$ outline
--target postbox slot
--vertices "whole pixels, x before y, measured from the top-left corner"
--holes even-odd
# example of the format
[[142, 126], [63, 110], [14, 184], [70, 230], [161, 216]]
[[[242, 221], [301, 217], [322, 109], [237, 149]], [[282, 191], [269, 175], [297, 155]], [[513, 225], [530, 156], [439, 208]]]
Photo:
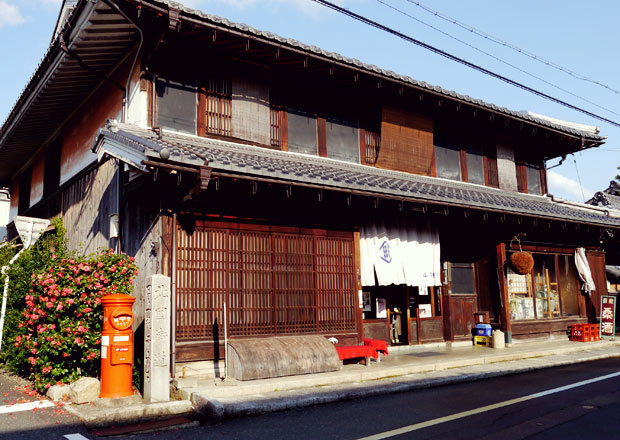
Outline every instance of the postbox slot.
[[126, 364], [133, 364], [133, 346], [130, 344], [116, 344], [111, 346], [110, 353], [111, 351], [111, 365]]

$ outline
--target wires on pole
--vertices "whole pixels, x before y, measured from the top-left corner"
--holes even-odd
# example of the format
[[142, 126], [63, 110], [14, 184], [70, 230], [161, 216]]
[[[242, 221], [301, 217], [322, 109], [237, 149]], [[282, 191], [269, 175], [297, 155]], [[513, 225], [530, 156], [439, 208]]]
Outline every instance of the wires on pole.
[[601, 121], [620, 128], [620, 123], [591, 112], [545, 93], [475, 64], [464, 59], [416, 39], [384, 25], [325, 0], [311, 0], [315, 2], [356, 20], [398, 37], [406, 41], [419, 46], [446, 58], [459, 63], [465, 66], [512, 85], [535, 95], [569, 108]]
[[537, 55], [524, 49], [518, 47], [501, 39], [455, 19], [418, 2], [413, 0], [405, 0], [408, 2], [415, 5], [420, 8], [441, 19], [457, 26], [489, 41], [508, 48], [525, 56], [535, 60], [547, 66], [563, 72], [577, 79], [595, 84], [608, 90], [616, 94], [620, 95], [620, 91], [598, 81], [587, 77]]

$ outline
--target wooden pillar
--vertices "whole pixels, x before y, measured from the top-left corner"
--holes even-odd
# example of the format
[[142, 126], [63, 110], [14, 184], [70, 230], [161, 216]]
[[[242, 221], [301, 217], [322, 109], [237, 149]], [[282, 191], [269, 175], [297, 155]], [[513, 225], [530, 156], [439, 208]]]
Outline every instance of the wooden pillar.
[[497, 256], [498, 278], [499, 284], [501, 304], [500, 316], [501, 320], [502, 331], [507, 334], [507, 341], [511, 341], [512, 337], [512, 332], [510, 318], [510, 308], [507, 284], [504, 270], [506, 259], [506, 247], [505, 243], [501, 243], [496, 246]]
[[[358, 295], [361, 295], [362, 290], [361, 277], [360, 245], [360, 235], [359, 231], [355, 231], [354, 234], [355, 270], [356, 281], [355, 284]], [[361, 343], [364, 337], [363, 322], [363, 312], [362, 308], [358, 304], [356, 308], [357, 310], [356, 316], [358, 335], [358, 343]], [[357, 300], [360, 301], [360, 298]]]

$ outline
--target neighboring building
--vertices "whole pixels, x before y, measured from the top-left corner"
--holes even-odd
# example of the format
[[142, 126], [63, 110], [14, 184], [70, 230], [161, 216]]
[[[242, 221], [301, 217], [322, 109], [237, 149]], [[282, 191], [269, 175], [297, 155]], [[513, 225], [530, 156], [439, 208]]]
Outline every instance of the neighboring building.
[[5, 240], [7, 231], [6, 226], [9, 222], [10, 200], [9, 193], [8, 189], [4, 188], [0, 188], [0, 242]]
[[[80, 0], [59, 24], [58, 35], [0, 131], [0, 184], [10, 185], [12, 213], [49, 218], [62, 214], [74, 248], [83, 243], [87, 252], [101, 246], [114, 246], [136, 257], [141, 271], [136, 284], [136, 326], [143, 320], [144, 277], [155, 272], [172, 277], [175, 361], [222, 358], [225, 322], [229, 339], [307, 334], [334, 336], [343, 344], [358, 343], [364, 335], [402, 345], [471, 339], [474, 311], [488, 312], [492, 323], [518, 339], [564, 335], [568, 324], [598, 320], [599, 295], [607, 293], [602, 235], [620, 228], [620, 220], [600, 209], [547, 196], [546, 160], [603, 144], [604, 138], [594, 131], [502, 108], [369, 65], [162, 0]], [[574, 260], [575, 250], [584, 246], [596, 287], [591, 296], [582, 294]], [[517, 275], [506, 262], [520, 247], [513, 237], [520, 236], [522, 248], [533, 254], [534, 267], [530, 274]], [[120, 214], [120, 237], [110, 237], [110, 215]]]
[[596, 192], [592, 198], [585, 203], [601, 207], [616, 211], [617, 211], [617, 215], [620, 215], [620, 185], [616, 180], [611, 180], [608, 188], [602, 191]]

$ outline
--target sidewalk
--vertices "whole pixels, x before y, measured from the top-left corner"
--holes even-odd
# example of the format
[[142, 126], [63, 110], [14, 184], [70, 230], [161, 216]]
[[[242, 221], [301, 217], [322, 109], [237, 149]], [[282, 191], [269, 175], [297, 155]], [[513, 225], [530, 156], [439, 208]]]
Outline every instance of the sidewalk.
[[558, 339], [541, 342], [518, 343], [504, 349], [496, 349], [463, 345], [450, 347], [445, 344], [399, 347], [390, 347], [389, 356], [383, 357], [379, 363], [373, 362], [368, 366], [357, 364], [344, 365], [341, 371], [249, 381], [224, 380], [212, 377], [212, 372], [198, 370], [175, 379], [177, 401], [112, 409], [81, 405], [71, 405], [71, 411], [82, 418], [87, 425], [98, 426], [183, 414], [193, 411], [210, 420], [247, 416], [338, 401], [484, 379], [492, 377], [613, 357], [620, 357], [620, 341], [602, 341], [583, 343]]

